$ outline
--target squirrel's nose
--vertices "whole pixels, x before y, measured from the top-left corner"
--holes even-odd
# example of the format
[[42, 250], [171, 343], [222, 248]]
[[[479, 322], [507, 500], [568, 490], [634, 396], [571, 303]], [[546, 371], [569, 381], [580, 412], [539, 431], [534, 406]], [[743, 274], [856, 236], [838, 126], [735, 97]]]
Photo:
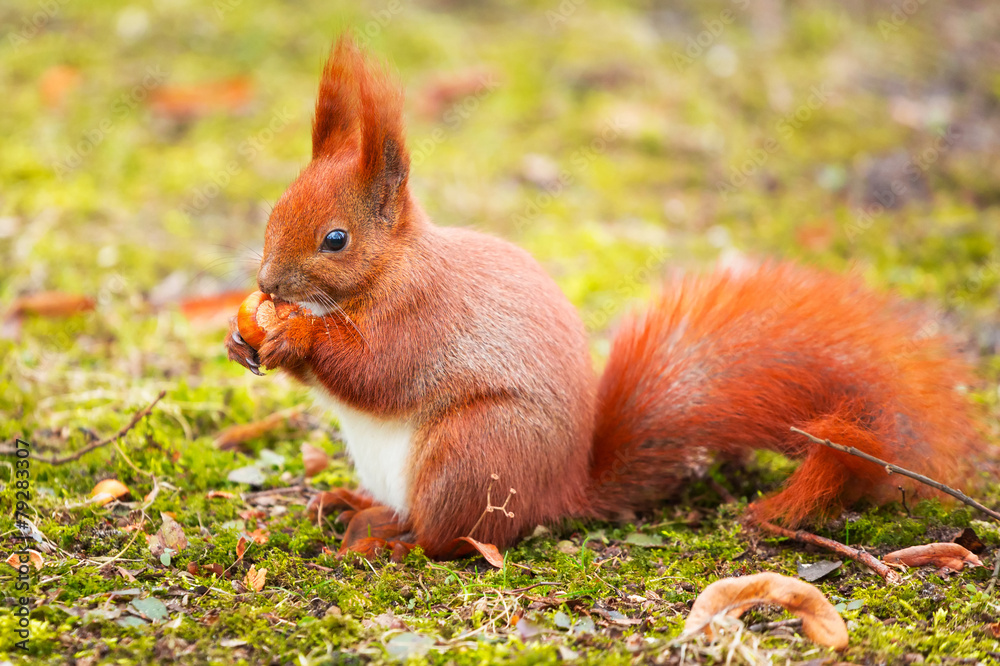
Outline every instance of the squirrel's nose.
[[269, 294], [274, 294], [277, 290], [278, 286], [278, 282], [275, 276], [275, 272], [272, 262], [262, 262], [262, 263], [257, 275], [257, 281], [259, 290], [264, 293]]

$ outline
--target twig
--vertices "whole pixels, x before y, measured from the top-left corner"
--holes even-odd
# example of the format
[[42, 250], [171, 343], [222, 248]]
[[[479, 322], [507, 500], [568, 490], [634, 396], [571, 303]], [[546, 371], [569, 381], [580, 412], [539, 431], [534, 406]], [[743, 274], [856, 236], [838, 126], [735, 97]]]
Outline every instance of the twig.
[[784, 620], [777, 621], [756, 623], [748, 626], [747, 629], [752, 632], [760, 632], [769, 631], [773, 629], [787, 627], [800, 627], [802, 623], [802, 618], [793, 618]]
[[304, 567], [327, 573], [336, 571], [334, 568], [326, 567], [313, 562], [304, 562]]
[[991, 593], [995, 586], [1000, 575], [1000, 554], [994, 552], [995, 564], [994, 570], [989, 584], [987, 587], [986, 592], [987, 596]]
[[280, 487], [241, 494], [241, 499], [248, 502], [261, 497], [273, 495], [290, 494], [303, 490], [304, 486], [300, 485], [295, 485], [293, 486]]
[[758, 520], [754, 523], [766, 531], [788, 538], [829, 550], [842, 556], [860, 563], [870, 568], [883, 578], [886, 582], [892, 585], [899, 585], [902, 581], [901, 576], [875, 557], [865, 551], [852, 548], [834, 540], [823, 537], [801, 530], [790, 530], [766, 521]]
[[492, 505], [491, 496], [492, 486], [494, 481], [498, 481], [500, 478], [498, 474], [494, 473], [490, 475], [491, 479], [487, 489], [486, 508], [477, 521], [469, 531], [468, 536], [470, 539], [487, 514], [497, 510], [501, 511], [507, 518], [514, 518], [513, 512], [509, 512], [506, 508], [512, 496], [516, 494], [515, 488], [510, 488], [507, 496], [502, 505], [496, 506]]
[[[34, 455], [33, 460], [53, 465], [59, 465], [78, 460], [84, 455], [92, 451], [117, 441], [123, 437], [143, 419], [150, 415], [155, 406], [166, 394], [165, 389], [145, 408], [136, 412], [128, 424], [121, 428], [118, 432], [111, 436], [86, 446], [71, 454], [62, 457], [54, 456], [48, 458]], [[0, 455], [13, 455], [16, 451], [4, 449], [0, 451]]]
[[735, 503], [737, 500], [733, 494], [724, 486], [713, 478], [710, 475], [707, 480], [709, 485], [721, 498], [724, 504], [728, 504]]
[[897, 487], [901, 494], [901, 502], [902, 506], [906, 513], [908, 517], [912, 518], [912, 514], [909, 508], [906, 503], [906, 490], [902, 485]]
[[886, 469], [887, 474], [897, 473], [909, 477], [949, 495], [968, 505], [977, 509], [995, 519], [1000, 520], [1000, 512], [995, 511], [983, 505], [959, 491], [945, 485], [930, 478], [882, 460], [861, 451], [853, 447], [849, 447], [832, 442], [827, 439], [822, 439], [792, 426], [791, 430], [806, 437], [815, 443], [855, 456], [882, 466]]
[[542, 581], [531, 585], [524, 587], [507, 590], [502, 590], [506, 594], [513, 594], [522, 593], [530, 590], [537, 587], [542, 586], [555, 585], [559, 585], [562, 583], [550, 581]]

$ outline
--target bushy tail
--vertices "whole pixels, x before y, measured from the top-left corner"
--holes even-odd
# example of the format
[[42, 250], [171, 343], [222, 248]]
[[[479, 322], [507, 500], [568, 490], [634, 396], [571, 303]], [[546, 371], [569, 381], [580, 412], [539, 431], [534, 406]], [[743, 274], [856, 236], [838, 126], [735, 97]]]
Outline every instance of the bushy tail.
[[972, 382], [971, 370], [937, 331], [934, 322], [925, 324], [914, 307], [867, 289], [857, 280], [788, 264], [769, 264], [744, 273], [721, 270], [708, 276], [683, 278], [669, 285], [648, 311], [627, 321], [617, 336], [600, 383], [590, 497], [599, 515], [646, 508], [672, 495], [693, 469], [702, 467], [709, 453], [735, 454], [763, 447], [803, 460], [779, 492], [754, 505], [755, 516], [791, 525], [828, 515], [863, 496], [877, 501], [897, 497], [902, 477], [888, 476], [882, 467], [810, 442], [789, 430], [793, 426], [946, 482], [962, 485], [969, 461], [986, 450], [974, 407], [962, 390]]

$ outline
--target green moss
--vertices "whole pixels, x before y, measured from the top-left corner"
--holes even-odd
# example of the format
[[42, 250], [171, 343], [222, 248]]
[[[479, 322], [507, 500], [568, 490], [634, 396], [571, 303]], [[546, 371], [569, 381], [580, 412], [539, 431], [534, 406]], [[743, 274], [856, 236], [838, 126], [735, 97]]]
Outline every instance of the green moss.
[[[969, 332], [985, 384], [969, 393], [991, 415], [1000, 408], [996, 307], [1000, 293], [998, 154], [983, 138], [1000, 79], [967, 54], [995, 51], [992, 4], [959, 14], [942, 3], [925, 3], [896, 30], [880, 27], [894, 8], [797, 5], [766, 11], [723, 0], [662, 6], [617, 1], [405, 4], [382, 25], [389, 3], [246, 3], [63, 3], [48, 17], [45, 4], [20, 0], [0, 10], [13, 36], [40, 10], [47, 17], [35, 36], [0, 50], [5, 109], [0, 126], [0, 310], [22, 293], [51, 289], [91, 294], [97, 310], [65, 319], [27, 318], [16, 336], [0, 335], [0, 440], [27, 437], [41, 454], [68, 453], [118, 429], [163, 388], [168, 392], [158, 409], [120, 441], [137, 471], [110, 445], [67, 465], [32, 464], [34, 524], [58, 550], [44, 553], [46, 568], [31, 574], [30, 651], [17, 653], [15, 604], [0, 609], [0, 660], [60, 664], [79, 659], [127, 665], [191, 659], [199, 663], [384, 663], [400, 623], [438, 642], [412, 664], [561, 663], [572, 649], [582, 665], [673, 660], [687, 609], [700, 590], [717, 578], [766, 571], [794, 574], [797, 564], [833, 557], [745, 529], [740, 522], [746, 504], [780, 485], [796, 464], [772, 453], [711, 466], [708, 479], [680, 488], [673, 505], [625, 524], [567, 521], [512, 548], [499, 572], [478, 559], [436, 564], [417, 551], [398, 564], [337, 558], [339, 523], [309, 521], [301, 504], [253, 514], [227, 475], [269, 450], [286, 458], [282, 469], [268, 470], [267, 488], [301, 481], [303, 440], [327, 450], [332, 464], [310, 481], [315, 488], [357, 484], [332, 423], [311, 414], [312, 433], [291, 427], [263, 434], [236, 452], [215, 449], [217, 432], [310, 400], [307, 391], [278, 374], [254, 378], [226, 360], [222, 326], [188, 321], [173, 304], [171, 281], [210, 291], [251, 285], [267, 210], [307, 160], [315, 78], [331, 38], [344, 26], [372, 26], [371, 46], [395, 62], [408, 88], [411, 150], [441, 128], [443, 135], [414, 167], [411, 182], [429, 213], [442, 224], [467, 224], [508, 238], [534, 253], [580, 310], [599, 366], [616, 322], [651, 295], [664, 274], [722, 259], [779, 255], [837, 270], [856, 269], [871, 283], [922, 301], [939, 320]], [[946, 577], [917, 569], [891, 590], [859, 566], [849, 563], [818, 584], [851, 624], [851, 647], [839, 658], [855, 663], [894, 663], [918, 653], [930, 664], [956, 659], [996, 661], [1000, 643], [984, 628], [997, 617], [986, 567]], [[955, 504], [908, 501], [861, 509], [815, 530], [877, 553], [951, 536], [970, 525], [991, 549], [1000, 541], [1000, 527]], [[253, 78], [254, 102], [246, 112], [175, 121], [154, 113], [145, 100], [114, 116], [114, 103], [140, 85], [150, 66], [175, 85], [243, 75]], [[866, 218], [862, 199], [868, 166], [899, 150], [921, 160], [930, 195]], [[459, 123], [420, 111], [430, 79], [471, 66], [488, 68], [500, 83]], [[169, 620], [127, 629], [99, 612], [124, 612], [133, 595], [112, 595], [132, 587], [167, 604]], [[166, 565], [151, 556], [144, 536], [159, 529], [161, 512], [173, 513], [190, 543]], [[60, 106], [44, 105], [38, 83], [59, 64], [79, 68], [81, 81]], [[96, 482], [113, 476], [130, 487], [129, 505], [83, 506]], [[821, 655], [808, 643], [771, 635], [760, 646], [780, 660], [805, 661]], [[0, 469], [0, 528], [6, 552], [14, 550], [13, 487]], [[734, 17], [685, 67], [675, 58], [728, 9]], [[524, 157], [538, 153], [564, 177], [559, 189], [525, 172]], [[246, 144], [280, 114], [285, 124], [248, 155]], [[260, 594], [240, 585], [251, 565], [268, 573]], [[239, 168], [216, 196], [198, 199], [234, 160]], [[259, 528], [269, 537], [236, 559], [240, 537]], [[14, 569], [0, 564], [0, 593], [17, 597]], [[949, 122], [965, 133], [928, 161]], [[153, 490], [152, 474], [161, 484], [138, 537], [141, 501]], [[991, 507], [1000, 502], [1000, 488], [987, 484], [980, 495]], [[594, 632], [576, 634], [564, 626], [590, 617]], [[785, 614], [758, 608], [747, 621], [781, 619]], [[607, 621], [597, 610], [641, 621], [639, 625]], [[510, 626], [515, 611], [540, 634]], [[92, 131], [110, 116], [114, 123], [96, 139]], [[729, 56], [736, 69], [729, 77], [718, 66]], [[227, 569], [221, 578], [203, 568], [212, 563]], [[805, 109], [819, 85], [824, 101]], [[722, 507], [722, 487], [737, 500]]]

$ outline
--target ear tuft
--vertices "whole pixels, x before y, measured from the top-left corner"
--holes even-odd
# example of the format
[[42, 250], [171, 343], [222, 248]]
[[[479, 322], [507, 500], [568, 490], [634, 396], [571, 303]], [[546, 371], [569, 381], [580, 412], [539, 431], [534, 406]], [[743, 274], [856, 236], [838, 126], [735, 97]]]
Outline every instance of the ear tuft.
[[345, 34], [338, 39], [323, 70], [313, 127], [313, 159], [333, 156], [347, 150], [357, 150], [357, 176], [360, 182], [371, 194], [375, 214], [390, 222], [394, 221], [404, 200], [409, 169], [409, 156], [405, 146], [403, 119], [403, 89], [384, 66], [367, 59], [350, 36]]
[[363, 55], [357, 52], [358, 64], [356, 71], [361, 122], [361, 140], [359, 166], [359, 178], [369, 185], [378, 207], [377, 213], [388, 221], [392, 222], [405, 193], [409, 170], [409, 156], [405, 146], [403, 118], [403, 88], [384, 66], [366, 61]]
[[323, 70], [314, 116], [312, 136], [313, 149], [312, 154], [313, 159], [332, 156], [355, 143], [358, 112], [357, 84], [355, 76], [355, 68], [360, 56], [356, 45], [351, 37], [345, 33], [338, 40], [332, 49]]

